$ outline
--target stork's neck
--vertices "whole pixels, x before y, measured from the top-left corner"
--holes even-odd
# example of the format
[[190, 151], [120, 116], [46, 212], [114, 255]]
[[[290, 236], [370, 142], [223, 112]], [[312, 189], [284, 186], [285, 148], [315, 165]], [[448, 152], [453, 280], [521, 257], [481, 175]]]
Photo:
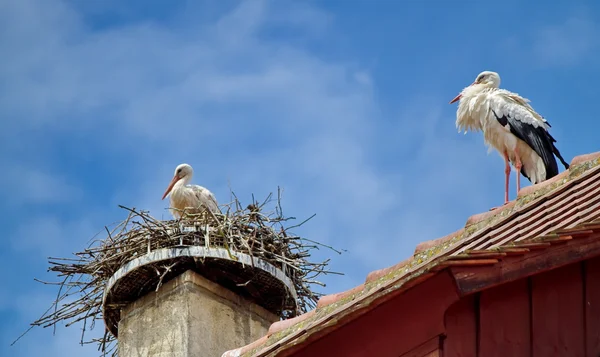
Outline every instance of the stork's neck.
[[488, 94], [496, 90], [496, 89], [491, 86], [482, 84], [476, 84], [465, 88], [461, 93], [461, 97], [459, 105], [457, 109], [456, 126], [460, 131], [476, 131], [483, 130], [484, 123], [481, 120], [482, 110], [486, 101]]
[[183, 187], [190, 183], [192, 177], [190, 176], [192, 175], [186, 175], [175, 183], [174, 188], [175, 189]]
[[481, 84], [475, 84], [468, 87], [464, 88], [462, 94], [461, 99], [464, 98], [469, 99], [482, 93], [487, 91], [494, 90], [494, 87], [492, 86]]

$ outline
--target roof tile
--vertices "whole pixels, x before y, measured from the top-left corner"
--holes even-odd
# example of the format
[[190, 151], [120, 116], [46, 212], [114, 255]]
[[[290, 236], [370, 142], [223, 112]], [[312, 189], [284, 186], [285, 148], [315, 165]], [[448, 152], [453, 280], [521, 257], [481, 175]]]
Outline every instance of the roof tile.
[[559, 174], [547, 180], [540, 183], [522, 188], [518, 193], [518, 197], [520, 198], [531, 194], [538, 190], [551, 185], [556, 182], [564, 179], [568, 178], [569, 171], [564, 171]]
[[570, 166], [574, 166], [582, 164], [582, 163], [597, 159], [600, 160], [600, 151], [596, 152], [577, 156], [573, 158], [570, 164]]
[[422, 252], [428, 249], [441, 244], [457, 236], [458, 236], [462, 235], [465, 231], [464, 227], [460, 229], [443, 237], [423, 242], [417, 245], [415, 249], [414, 254], [417, 254]]
[[364, 284], [367, 285], [372, 283], [394, 271], [398, 270], [403, 267], [410, 263], [412, 259], [412, 257], [410, 257], [392, 266], [370, 272], [367, 276]]
[[478, 223], [498, 214], [502, 211], [511, 209], [515, 206], [517, 201], [513, 200], [504, 205], [495, 208], [489, 211], [484, 212], [473, 215], [468, 218], [466, 222], [466, 226]]
[[272, 335], [288, 328], [289, 327], [307, 319], [315, 314], [316, 310], [313, 310], [289, 319], [275, 322], [271, 325], [268, 331], [267, 336], [271, 336]]
[[356, 294], [364, 289], [365, 284], [363, 283], [353, 288], [343, 292], [322, 296], [319, 300], [317, 304], [317, 309], [322, 308], [343, 299], [349, 296]]
[[263, 344], [267, 341], [268, 337], [268, 335], [266, 335], [249, 344], [239, 348], [232, 350], [224, 352], [221, 357], [237, 357], [241, 356], [245, 353]]

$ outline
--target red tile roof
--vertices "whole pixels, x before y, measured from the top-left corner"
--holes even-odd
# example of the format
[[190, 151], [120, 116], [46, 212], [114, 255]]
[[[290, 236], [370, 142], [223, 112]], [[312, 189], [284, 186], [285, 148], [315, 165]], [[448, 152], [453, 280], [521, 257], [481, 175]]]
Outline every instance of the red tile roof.
[[506, 255], [523, 254], [535, 249], [543, 249], [555, 244], [600, 228], [600, 211], [600, 152], [575, 157], [571, 162], [570, 169], [551, 179], [536, 185], [524, 188], [519, 192], [516, 200], [494, 210], [474, 215], [467, 220], [465, 227], [444, 237], [421, 243], [417, 246], [412, 257], [393, 266], [369, 273], [364, 283], [347, 291], [321, 297], [316, 309], [291, 319], [273, 323], [266, 336], [248, 345], [224, 353], [221, 357], [257, 356], [277, 355], [281, 352], [303, 343], [310, 337], [327, 333], [327, 329], [333, 329], [350, 319], [350, 315], [364, 313], [410, 287], [432, 276], [437, 271], [453, 266], [490, 265], [496, 263]]

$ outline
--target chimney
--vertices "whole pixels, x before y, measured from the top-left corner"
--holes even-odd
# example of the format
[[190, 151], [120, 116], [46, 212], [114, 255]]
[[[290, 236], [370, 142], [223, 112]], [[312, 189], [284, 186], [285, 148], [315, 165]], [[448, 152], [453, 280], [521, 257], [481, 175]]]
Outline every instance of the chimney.
[[223, 248], [196, 246], [157, 249], [126, 264], [113, 275], [105, 289], [103, 305], [105, 323], [110, 332], [118, 338], [118, 357], [160, 356], [187, 357], [219, 357], [226, 351], [250, 343], [266, 334], [270, 325], [279, 319], [283, 308], [296, 302], [296, 294], [292, 283], [282, 270], [261, 259]]

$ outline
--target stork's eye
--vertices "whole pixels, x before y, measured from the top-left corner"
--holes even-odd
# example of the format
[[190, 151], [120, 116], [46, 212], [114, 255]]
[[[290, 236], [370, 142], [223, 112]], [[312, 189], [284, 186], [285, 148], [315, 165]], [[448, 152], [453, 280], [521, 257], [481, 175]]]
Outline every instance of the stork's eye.
[[181, 173], [182, 169], [178, 169], [177, 172], [178, 174]]
[[481, 82], [484, 78], [486, 76], [482, 75], [478, 77], [476, 81], [479, 82]]

